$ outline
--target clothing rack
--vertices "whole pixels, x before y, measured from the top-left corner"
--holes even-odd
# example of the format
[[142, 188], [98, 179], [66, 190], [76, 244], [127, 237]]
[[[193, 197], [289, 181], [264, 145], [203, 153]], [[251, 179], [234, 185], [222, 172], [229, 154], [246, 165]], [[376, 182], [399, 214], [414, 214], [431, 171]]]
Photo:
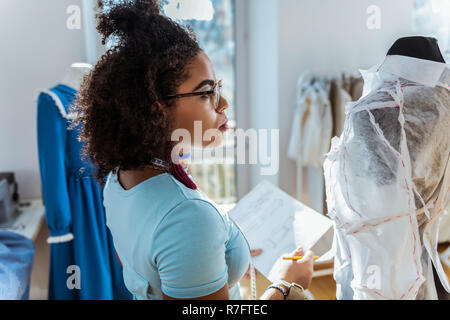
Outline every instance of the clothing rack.
[[332, 137], [338, 136], [342, 133], [345, 117], [345, 105], [349, 102], [358, 100], [362, 96], [363, 86], [362, 77], [343, 72], [338, 75], [330, 76], [318, 76], [303, 72], [299, 77], [297, 83], [296, 104], [287, 157], [297, 162], [297, 199], [321, 213], [326, 213], [325, 191], [322, 165], [326, 154], [329, 150]]

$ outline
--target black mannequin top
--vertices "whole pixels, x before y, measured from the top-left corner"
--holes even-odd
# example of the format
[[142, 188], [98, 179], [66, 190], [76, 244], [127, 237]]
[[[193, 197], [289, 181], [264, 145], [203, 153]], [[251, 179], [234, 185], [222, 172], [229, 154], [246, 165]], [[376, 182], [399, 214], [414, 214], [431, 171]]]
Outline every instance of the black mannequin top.
[[387, 54], [388, 55], [399, 55], [412, 57], [422, 59], [445, 63], [444, 59], [439, 48], [437, 41], [435, 38], [419, 36], [413, 36], [411, 37], [406, 37], [400, 38], [392, 45]]

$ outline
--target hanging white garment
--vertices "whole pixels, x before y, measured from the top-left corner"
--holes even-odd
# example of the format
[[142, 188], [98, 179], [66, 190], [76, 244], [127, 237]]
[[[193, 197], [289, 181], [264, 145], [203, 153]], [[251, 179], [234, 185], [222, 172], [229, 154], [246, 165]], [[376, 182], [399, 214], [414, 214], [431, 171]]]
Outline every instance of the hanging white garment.
[[450, 242], [450, 205], [449, 205], [442, 216], [439, 227], [439, 232], [438, 243], [449, 242]]
[[325, 156], [329, 149], [332, 131], [332, 122], [331, 107], [328, 95], [329, 83], [325, 81], [307, 81], [302, 77], [300, 77], [297, 84], [297, 96], [288, 150], [288, 158], [297, 161], [297, 187], [298, 199], [302, 199], [302, 173], [303, 167], [309, 166], [313, 166], [321, 170]]
[[336, 251], [334, 277], [337, 282], [337, 299], [437, 299], [432, 269], [433, 264], [445, 289], [450, 292], [449, 283], [438, 256], [437, 247], [439, 220], [450, 200], [450, 89], [450, 71], [446, 64], [402, 56], [387, 56], [382, 64], [362, 73], [364, 78], [364, 96], [358, 101], [347, 104], [344, 130], [340, 138], [333, 138], [331, 149], [324, 164], [324, 169], [329, 216], [333, 219], [335, 232], [334, 247]]
[[348, 92], [343, 89], [340, 86], [337, 90], [336, 99], [334, 107], [334, 113], [333, 124], [334, 122], [333, 132], [338, 136], [342, 133], [345, 120], [345, 108], [346, 104], [352, 101], [352, 99]]

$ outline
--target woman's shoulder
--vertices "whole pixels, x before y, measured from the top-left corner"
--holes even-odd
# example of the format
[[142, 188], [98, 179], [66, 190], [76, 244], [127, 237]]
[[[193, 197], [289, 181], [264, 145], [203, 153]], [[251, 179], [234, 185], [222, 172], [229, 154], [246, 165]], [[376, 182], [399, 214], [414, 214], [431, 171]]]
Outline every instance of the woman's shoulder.
[[151, 250], [152, 260], [156, 263], [158, 255], [161, 259], [161, 253], [171, 250], [177, 249], [184, 252], [189, 251], [188, 255], [197, 256], [192, 250], [201, 249], [202, 245], [208, 247], [210, 246], [215, 247], [221, 246], [229, 241], [229, 228], [225, 218], [215, 206], [210, 202], [200, 198], [186, 198], [164, 214], [159, 220], [152, 234], [151, 245]]
[[177, 199], [161, 218], [158, 225], [175, 224], [188, 226], [196, 225], [198, 230], [203, 227], [218, 230], [228, 230], [228, 220], [227, 213], [223, 211], [204, 193], [199, 189], [191, 189], [187, 187], [173, 176], [170, 175], [166, 177], [170, 182], [171, 187], [177, 190]]
[[[209, 215], [214, 218], [212, 219], [220, 218], [221, 221], [224, 221], [224, 213], [218, 209], [216, 205], [212, 202], [204, 198], [198, 197], [191, 197], [184, 199], [175, 205], [167, 214], [175, 215], [180, 214], [190, 217], [193, 219], [203, 219], [207, 220]], [[190, 213], [187, 215], [184, 213]]]
[[104, 201], [111, 206], [115, 206], [129, 202], [135, 205], [139, 203], [145, 207], [156, 209], [161, 220], [166, 216], [170, 214], [175, 216], [180, 212], [190, 211], [189, 218], [194, 219], [199, 215], [207, 213], [218, 215], [222, 217], [223, 213], [208, 196], [199, 190], [190, 189], [170, 174], [166, 173], [152, 177], [142, 182], [129, 190], [125, 190], [119, 182], [116, 173], [112, 172], [108, 175], [104, 190]]

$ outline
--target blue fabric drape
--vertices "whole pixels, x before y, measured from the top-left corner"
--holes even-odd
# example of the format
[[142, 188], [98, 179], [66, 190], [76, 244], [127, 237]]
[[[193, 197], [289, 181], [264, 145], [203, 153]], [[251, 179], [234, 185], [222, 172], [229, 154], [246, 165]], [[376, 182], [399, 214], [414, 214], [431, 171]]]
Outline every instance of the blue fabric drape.
[[[106, 225], [103, 203], [102, 190], [93, 177], [95, 169], [90, 162], [83, 162], [81, 158], [81, 144], [78, 140], [79, 128], [68, 130], [70, 123], [66, 115], [69, 111], [69, 106], [73, 102], [76, 92], [73, 88], [60, 84], [50, 90], [62, 103], [64, 110], [59, 109], [53, 97], [46, 93], [41, 93], [38, 99], [37, 121], [39, 162], [41, 174], [42, 190], [46, 213], [46, 217], [51, 239], [73, 233], [73, 240], [59, 242], [51, 244], [50, 260], [49, 299], [132, 299], [132, 295], [126, 288], [123, 281], [122, 270], [116, 258], [114, 246], [110, 232]], [[67, 285], [76, 283], [73, 278], [78, 275], [80, 288]]]
[[29, 297], [29, 292], [31, 273], [34, 255], [34, 245], [31, 240], [17, 233], [6, 230], [0, 230], [0, 300], [8, 299], [15, 300], [21, 299], [26, 301]]

